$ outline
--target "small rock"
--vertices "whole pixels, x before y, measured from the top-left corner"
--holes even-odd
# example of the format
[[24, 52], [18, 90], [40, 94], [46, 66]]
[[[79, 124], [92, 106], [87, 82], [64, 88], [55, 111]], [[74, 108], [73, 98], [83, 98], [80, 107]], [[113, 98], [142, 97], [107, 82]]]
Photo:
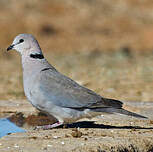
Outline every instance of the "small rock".
[[71, 133], [72, 136], [76, 138], [80, 138], [82, 136], [82, 132], [81, 132], [78, 130], [74, 131]]
[[85, 137], [84, 140], [87, 141], [89, 139]]
[[80, 144], [83, 146], [86, 144], [82, 143]]
[[19, 147], [16, 143], [14, 146], [15, 148], [19, 148]]
[[153, 120], [149, 120], [151, 121], [148, 123], [153, 124]]
[[63, 140], [61, 143], [63, 146], [65, 144]]
[[53, 136], [54, 139], [60, 138], [57, 136]]

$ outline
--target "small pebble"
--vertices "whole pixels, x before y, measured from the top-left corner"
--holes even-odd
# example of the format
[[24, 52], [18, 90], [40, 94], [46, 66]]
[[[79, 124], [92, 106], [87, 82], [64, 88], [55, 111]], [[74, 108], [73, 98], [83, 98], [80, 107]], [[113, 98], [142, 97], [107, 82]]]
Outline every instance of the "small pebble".
[[74, 131], [70, 134], [75, 138], [79, 138], [83, 135], [82, 132], [81, 132], [77, 130], [78, 131]]
[[57, 139], [59, 137], [57, 136], [53, 136], [54, 139]]
[[14, 147], [16, 148], [20, 147], [19, 146], [15, 144]]
[[65, 144], [62, 140], [61, 144], [64, 145]]
[[82, 143], [80, 144], [83, 146], [86, 144]]
[[51, 147], [53, 146], [49, 144], [46, 146]]
[[80, 130], [80, 127], [78, 127], [77, 130]]
[[89, 139], [85, 137], [84, 140], [88, 140]]
[[42, 150], [47, 150], [47, 147], [43, 147]]

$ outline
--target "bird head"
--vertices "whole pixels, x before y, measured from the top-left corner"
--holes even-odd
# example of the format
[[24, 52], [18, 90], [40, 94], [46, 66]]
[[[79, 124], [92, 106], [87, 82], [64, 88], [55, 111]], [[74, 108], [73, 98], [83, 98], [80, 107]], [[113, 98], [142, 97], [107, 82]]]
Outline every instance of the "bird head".
[[22, 54], [29, 53], [41, 53], [41, 50], [39, 45], [37, 41], [34, 37], [33, 35], [29, 34], [20, 34], [14, 38], [13, 42], [7, 49], [7, 51], [13, 50], [12, 49], [17, 51], [18, 52]]

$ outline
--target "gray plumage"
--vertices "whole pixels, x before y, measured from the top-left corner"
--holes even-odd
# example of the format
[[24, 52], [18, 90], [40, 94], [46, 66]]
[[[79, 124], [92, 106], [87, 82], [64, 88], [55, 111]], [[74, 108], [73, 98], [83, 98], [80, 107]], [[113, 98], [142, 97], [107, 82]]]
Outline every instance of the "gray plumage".
[[87, 117], [90, 118], [101, 114], [101, 112], [115, 113], [119, 113], [136, 117], [147, 118], [138, 114], [127, 111], [122, 108], [122, 102], [117, 100], [111, 99], [107, 99], [84, 87], [80, 85], [71, 79], [58, 72], [53, 66], [49, 64], [43, 56], [42, 52], [38, 43], [32, 35], [28, 34], [19, 34], [14, 40], [12, 45], [8, 49], [8, 50], [12, 49], [16, 49], [20, 53], [22, 57], [23, 75], [24, 88], [25, 94], [30, 102], [38, 109], [46, 113], [55, 117], [61, 122], [67, 123], [69, 122], [73, 122], [81, 118]]

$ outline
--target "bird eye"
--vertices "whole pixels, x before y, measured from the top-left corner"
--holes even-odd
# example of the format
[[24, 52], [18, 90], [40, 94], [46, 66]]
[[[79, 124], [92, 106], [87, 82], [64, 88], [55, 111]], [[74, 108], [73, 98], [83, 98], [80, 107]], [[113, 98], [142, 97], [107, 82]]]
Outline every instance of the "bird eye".
[[22, 39], [20, 39], [19, 42], [20, 43], [24, 42], [24, 40]]

